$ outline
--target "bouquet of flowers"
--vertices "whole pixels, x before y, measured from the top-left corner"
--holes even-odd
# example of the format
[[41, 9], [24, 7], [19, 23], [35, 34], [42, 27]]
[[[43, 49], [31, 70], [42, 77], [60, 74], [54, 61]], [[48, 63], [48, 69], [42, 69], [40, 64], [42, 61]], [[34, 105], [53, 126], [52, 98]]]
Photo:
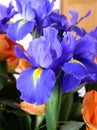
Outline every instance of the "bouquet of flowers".
[[[96, 84], [97, 80], [97, 28], [88, 32], [84, 28], [80, 28], [77, 24], [90, 15], [91, 11], [88, 11], [85, 15], [80, 18], [78, 17], [79, 13], [77, 11], [69, 10], [71, 17], [70, 22], [65, 15], [60, 14], [60, 10], [53, 10], [55, 0], [15, 0], [15, 5], [11, 1], [8, 6], [0, 5], [0, 130], [54, 130], [96, 130], [97, 128], [96, 112], [97, 104], [97, 94], [96, 90], [97, 88]], [[84, 88], [85, 96], [80, 96], [79, 91], [82, 88]], [[30, 35], [31, 39], [30, 41], [25, 40], [26, 35]], [[13, 18], [18, 15], [22, 16], [17, 19], [17, 20], [13, 22]], [[19, 44], [22, 40], [25, 42], [24, 45]], [[25, 50], [25, 44], [28, 46]]]

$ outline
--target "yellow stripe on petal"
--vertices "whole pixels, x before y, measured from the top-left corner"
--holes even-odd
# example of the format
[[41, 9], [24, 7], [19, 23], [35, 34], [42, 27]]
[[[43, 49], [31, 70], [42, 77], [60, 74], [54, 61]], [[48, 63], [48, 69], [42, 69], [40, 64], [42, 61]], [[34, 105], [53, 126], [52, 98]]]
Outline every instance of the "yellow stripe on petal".
[[24, 19], [20, 21], [20, 25], [22, 25], [28, 21], [25, 19]]
[[82, 64], [81, 62], [75, 59], [71, 59], [70, 62], [74, 62]]
[[33, 74], [34, 78], [34, 85], [36, 85], [36, 83], [42, 72], [42, 68], [37, 68], [34, 72], [34, 76]]
[[78, 60], [74, 59], [72, 59], [69, 61], [74, 63], [75, 62], [80, 64], [84, 67], [86, 67], [82, 64], [84, 63], [82, 63]]

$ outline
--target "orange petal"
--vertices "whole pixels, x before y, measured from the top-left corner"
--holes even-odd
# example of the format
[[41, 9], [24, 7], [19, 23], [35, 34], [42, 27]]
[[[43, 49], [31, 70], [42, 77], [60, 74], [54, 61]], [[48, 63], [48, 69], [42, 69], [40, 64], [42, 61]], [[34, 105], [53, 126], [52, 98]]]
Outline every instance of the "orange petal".
[[83, 107], [81, 111], [83, 118], [86, 123], [88, 127], [87, 126], [87, 130], [97, 130], [97, 92], [94, 90], [90, 90], [92, 91], [87, 92], [84, 98], [83, 103]]
[[33, 115], [43, 115], [45, 111], [46, 107], [46, 104], [41, 105], [37, 106], [35, 105], [37, 104], [31, 104], [25, 101], [22, 101], [19, 105], [20, 108], [27, 113]]
[[18, 69], [22, 72], [23, 71], [27, 68], [31, 66], [31, 64], [24, 59], [20, 59], [19, 62], [18, 67], [17, 65], [17, 69]]
[[7, 59], [8, 71], [9, 72], [13, 72], [17, 66], [19, 62], [19, 58], [18, 58], [14, 55], [11, 56], [11, 57]]

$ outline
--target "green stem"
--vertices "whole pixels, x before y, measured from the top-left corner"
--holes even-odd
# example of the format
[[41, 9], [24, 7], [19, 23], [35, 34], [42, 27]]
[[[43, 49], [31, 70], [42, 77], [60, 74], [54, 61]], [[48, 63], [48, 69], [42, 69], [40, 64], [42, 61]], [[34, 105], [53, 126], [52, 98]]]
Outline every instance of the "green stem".
[[58, 113], [59, 99], [59, 86], [58, 82], [57, 82], [53, 93], [49, 100], [47, 104], [46, 113], [46, 122], [47, 130], [57, 130], [57, 125]]

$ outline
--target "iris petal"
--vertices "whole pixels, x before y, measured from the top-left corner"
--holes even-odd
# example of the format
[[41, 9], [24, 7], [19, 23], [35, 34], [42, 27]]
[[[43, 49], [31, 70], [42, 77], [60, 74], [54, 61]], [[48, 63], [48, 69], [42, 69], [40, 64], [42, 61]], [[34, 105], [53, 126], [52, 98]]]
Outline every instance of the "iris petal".
[[62, 91], [65, 92], [69, 92], [75, 89], [79, 86], [81, 80], [74, 77], [73, 75], [69, 74], [70, 75], [66, 75], [63, 77], [62, 84]]
[[18, 21], [17, 22], [10, 25], [9, 26], [7, 32], [8, 36], [14, 41], [23, 39], [28, 33], [32, 32], [32, 31], [34, 27], [34, 23], [35, 25], [34, 21], [32, 22], [28, 21], [24, 22], [23, 21], [21, 25], [21, 20], [20, 20]]
[[66, 62], [62, 68], [63, 70], [66, 74], [71, 74], [75, 77], [79, 79], [81, 79], [85, 77], [88, 73], [88, 72], [85, 66], [78, 62], [79, 63], [75, 62], [67, 62], [67, 64]]
[[84, 79], [88, 74], [88, 72], [85, 66], [78, 62], [67, 62], [62, 68], [65, 73], [62, 80], [62, 91], [69, 92], [77, 88], [81, 83], [82, 79]]
[[97, 49], [96, 45], [97, 47], [96, 43], [97, 43], [96, 39], [88, 35], [86, 35], [79, 40], [77, 42], [74, 52], [74, 58], [80, 60], [81, 57], [93, 60], [97, 52], [96, 49]]
[[31, 61], [34, 62], [32, 61], [36, 61], [36, 64], [35, 62], [31, 64], [36, 67], [39, 66], [40, 66], [44, 68], [48, 68], [52, 63], [54, 60], [61, 56], [62, 52], [62, 48], [60, 42], [58, 41], [57, 34], [58, 33], [56, 29], [49, 27], [47, 28], [45, 28], [44, 31], [44, 36], [40, 36], [42, 37], [36, 39], [31, 42], [29, 48], [27, 50], [28, 55], [32, 58], [30, 59], [35, 59]]
[[46, 103], [48, 99], [51, 95], [52, 92], [54, 88], [55, 80], [56, 82], [55, 77], [55, 75], [53, 71], [51, 70], [42, 70], [41, 74], [39, 70], [40, 75], [37, 79], [36, 82], [34, 78], [35, 70], [37, 69], [29, 68], [27, 69], [21, 73], [21, 74], [17, 82], [17, 87], [19, 91], [20, 89], [21, 94], [21, 98], [26, 101], [30, 103], [36, 103], [38, 105]]

